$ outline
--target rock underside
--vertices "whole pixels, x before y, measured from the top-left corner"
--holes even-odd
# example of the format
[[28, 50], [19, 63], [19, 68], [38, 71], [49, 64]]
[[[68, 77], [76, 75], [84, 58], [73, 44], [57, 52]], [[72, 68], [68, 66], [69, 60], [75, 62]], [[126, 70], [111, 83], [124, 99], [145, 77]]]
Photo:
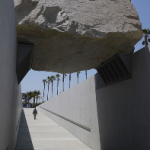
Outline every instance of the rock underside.
[[17, 25], [17, 37], [19, 43], [31, 44], [35, 45], [32, 54], [32, 62], [31, 66], [33, 70], [50, 71], [62, 73], [70, 73], [78, 71], [91, 69], [96, 67], [110, 58], [117, 53], [132, 53], [134, 50], [134, 46], [142, 37], [141, 24], [137, 13], [134, 7], [129, 0], [14, 0], [15, 4], [16, 19]]

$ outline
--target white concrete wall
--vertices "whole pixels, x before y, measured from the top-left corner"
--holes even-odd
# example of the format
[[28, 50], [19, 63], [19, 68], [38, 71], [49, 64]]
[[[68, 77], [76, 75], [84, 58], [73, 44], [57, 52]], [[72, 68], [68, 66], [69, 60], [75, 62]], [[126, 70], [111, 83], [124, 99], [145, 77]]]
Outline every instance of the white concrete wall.
[[[107, 150], [150, 150], [150, 44], [149, 46], [140, 50], [133, 54], [132, 59], [132, 65], [133, 70], [131, 79], [109, 86], [103, 88], [97, 89], [95, 87], [99, 80], [100, 76], [97, 74], [72, 88], [68, 90], [53, 98], [41, 105], [45, 109], [39, 108], [39, 109], [56, 122], [61, 125], [69, 131], [88, 146], [95, 150], [100, 150], [98, 149]], [[66, 120], [60, 117], [63, 116], [78, 123], [88, 127], [91, 129], [91, 133], [73, 124]]]
[[17, 127], [18, 125], [19, 116], [22, 108], [21, 107], [21, 94], [20, 87], [17, 82], [16, 69], [16, 28], [15, 21], [14, 6], [13, 1], [9, 0], [0, 0], [0, 150], [14, 150], [15, 148], [16, 137], [18, 129]]
[[[95, 150], [100, 150], [100, 143], [99, 130], [97, 114], [96, 96], [95, 91], [95, 87], [94, 76], [86, 80], [81, 83], [62, 93], [46, 102], [38, 107], [38, 108], [57, 123], [62, 126], [75, 136], [84, 143], [91, 148]], [[66, 120], [62, 118], [47, 111], [47, 110], [49, 110], [54, 113], [58, 114], [67, 119], [69, 119], [69, 121]], [[77, 124], [85, 126], [85, 129], [72, 123], [73, 120]], [[90, 128], [90, 132], [86, 130], [86, 128]], [[42, 107], [46, 109], [48, 109], [46, 110], [45, 110], [39, 107]]]

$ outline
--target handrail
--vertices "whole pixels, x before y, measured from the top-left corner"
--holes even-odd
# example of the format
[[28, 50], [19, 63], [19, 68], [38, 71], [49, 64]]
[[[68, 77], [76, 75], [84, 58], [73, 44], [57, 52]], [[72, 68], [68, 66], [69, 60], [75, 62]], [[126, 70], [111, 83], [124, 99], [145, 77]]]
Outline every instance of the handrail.
[[88, 127], [78, 123], [65, 117], [51, 111], [44, 108], [40, 106], [39, 107], [41, 108], [59, 117], [65, 120], [70, 122], [71, 123], [75, 124], [75, 125], [84, 129], [90, 132], [91, 132], [91, 129]]

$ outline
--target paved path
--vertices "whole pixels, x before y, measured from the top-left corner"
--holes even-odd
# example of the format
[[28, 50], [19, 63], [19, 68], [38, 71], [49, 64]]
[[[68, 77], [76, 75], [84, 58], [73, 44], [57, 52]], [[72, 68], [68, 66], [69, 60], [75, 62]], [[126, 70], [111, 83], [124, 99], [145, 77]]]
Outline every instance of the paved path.
[[34, 120], [33, 117], [32, 113], [33, 109], [29, 108], [25, 108], [22, 114], [22, 118], [21, 120], [20, 127], [18, 135], [18, 140], [16, 148], [16, 150], [92, 150], [89, 148], [75, 137], [70, 133], [62, 127], [57, 124], [43, 113], [38, 111], [38, 113], [37, 120]]

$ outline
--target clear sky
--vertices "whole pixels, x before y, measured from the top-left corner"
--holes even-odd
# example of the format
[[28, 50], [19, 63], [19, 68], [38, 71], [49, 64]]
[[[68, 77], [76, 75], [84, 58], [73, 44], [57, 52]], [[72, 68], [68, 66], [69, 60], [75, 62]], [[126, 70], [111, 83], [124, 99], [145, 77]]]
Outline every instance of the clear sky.
[[[22, 80], [21, 85], [22, 89], [22, 93], [29, 91], [39, 90], [41, 91], [41, 95], [42, 97], [43, 89], [43, 85], [42, 80], [47, 78], [47, 76], [56, 75], [57, 73], [48, 72], [40, 71], [41, 72], [37, 71], [30, 70], [24, 79]], [[142, 24], [142, 28], [150, 28], [150, 20], [149, 16], [150, 12], [150, 0], [131, 0], [132, 3], [135, 7], [139, 15], [140, 20]], [[71, 87], [77, 84], [77, 74], [75, 73], [72, 74]], [[142, 40], [138, 42], [135, 46], [135, 51], [136, 51], [142, 48], [144, 46], [140, 43], [142, 43], [143, 39]], [[85, 81], [85, 71], [82, 71], [80, 75], [79, 76], [79, 80], [81, 83], [84, 79]], [[66, 91], [69, 87], [69, 79], [68, 75], [65, 79], [65, 89]], [[93, 75], [97, 72], [95, 69], [92, 69], [88, 71], [88, 77], [92, 76]], [[57, 89], [56, 85], [56, 81], [54, 81], [54, 91], [53, 96], [56, 96]], [[59, 92], [62, 92], [62, 74], [61, 76], [61, 80], [59, 86]], [[47, 87], [46, 85], [45, 96], [47, 93]], [[51, 96], [51, 92], [49, 92], [49, 99]], [[46, 95], [44, 99], [46, 100]], [[51, 91], [51, 88], [50, 89]]]

